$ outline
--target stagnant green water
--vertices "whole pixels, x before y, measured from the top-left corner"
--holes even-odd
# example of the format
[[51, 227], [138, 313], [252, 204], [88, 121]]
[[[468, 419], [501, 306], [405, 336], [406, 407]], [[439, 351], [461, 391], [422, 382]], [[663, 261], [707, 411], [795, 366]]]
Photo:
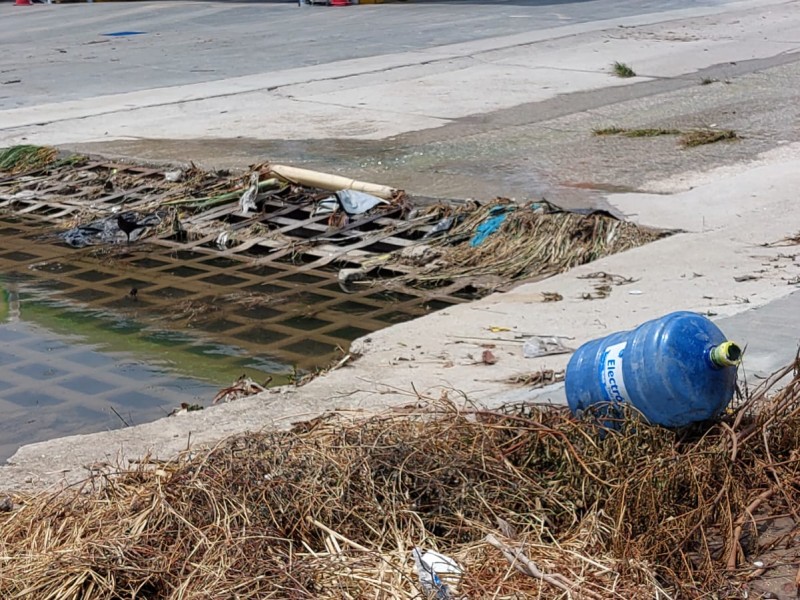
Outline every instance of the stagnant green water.
[[165, 416], [182, 403], [209, 405], [217, 392], [244, 373], [259, 383], [272, 376], [273, 383], [286, 383], [293, 368], [267, 356], [254, 356], [237, 347], [216, 342], [206, 334], [193, 330], [176, 331], [127, 316], [124, 311], [105, 311], [93, 309], [63, 299], [45, 285], [18, 277], [0, 278], [0, 461], [8, 458], [21, 445], [64, 435], [93, 432], [145, 422]]

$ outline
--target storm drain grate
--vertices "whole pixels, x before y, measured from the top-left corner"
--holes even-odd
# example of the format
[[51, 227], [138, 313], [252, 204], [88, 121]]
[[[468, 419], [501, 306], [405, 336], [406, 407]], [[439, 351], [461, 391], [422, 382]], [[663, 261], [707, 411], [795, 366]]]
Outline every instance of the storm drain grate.
[[[268, 354], [283, 362], [306, 370], [329, 363], [353, 339], [401, 321], [430, 312], [433, 300], [437, 308], [465, 301], [431, 293], [410, 293], [369, 287], [346, 294], [338, 284], [338, 269], [328, 264], [301, 264], [251, 257], [241, 252], [219, 252], [201, 244], [181, 244], [156, 238], [145, 242], [74, 249], [42, 240], [42, 220], [24, 216], [0, 215], [0, 227], [15, 232], [4, 236], [4, 252], [0, 253], [0, 272], [22, 274], [61, 296], [92, 309], [127, 312], [168, 329], [191, 329], [211, 335], [216, 342], [241, 348], [256, 355]], [[129, 293], [136, 288], [136, 300]]]
[[[57, 287], [63, 295], [96, 308], [119, 309], [130, 304], [129, 289], [138, 288], [137, 311], [150, 310], [176, 327], [193, 327], [250, 350], [269, 351], [279, 358], [305, 368], [326, 363], [355, 337], [422, 314], [469, 299], [465, 284], [448, 282], [433, 289], [415, 289], [394, 281], [389, 290], [379, 284], [342, 287], [337, 276], [341, 268], [358, 268], [378, 256], [413, 245], [432, 226], [423, 219], [402, 219], [403, 207], [396, 205], [364, 216], [337, 228], [331, 228], [329, 215], [313, 215], [314, 201], [321, 197], [317, 190], [293, 187], [288, 194], [260, 194], [261, 208], [258, 214], [242, 215], [236, 201], [180, 218], [187, 235], [165, 230], [127, 247], [124, 243], [79, 249], [68, 248], [53, 235], [43, 236], [42, 221], [61, 229], [121, 210], [151, 211], [169, 201], [187, 197], [187, 186], [165, 181], [163, 170], [101, 161], [59, 166], [42, 172], [0, 180], [0, 209], [9, 212], [1, 222], [6, 252], [0, 253], [0, 270], [22, 270]], [[208, 196], [241, 185], [241, 179], [202, 173], [201, 191]], [[231, 240], [223, 248], [217, 243], [221, 231]], [[389, 276], [403, 273], [394, 267]]]
[[[354, 337], [438, 309], [472, 300], [502, 285], [544, 277], [601, 256], [646, 243], [667, 234], [616, 220], [612, 215], [570, 214], [544, 202], [513, 206], [502, 199], [485, 205], [412, 207], [403, 194], [360, 215], [319, 214], [320, 202], [332, 193], [272, 179], [258, 189], [258, 210], [242, 214], [238, 201], [244, 189], [242, 178], [188, 169], [180, 182], [168, 182], [163, 170], [80, 158], [0, 181], [0, 209], [9, 213], [0, 225], [6, 243], [0, 255], [0, 270], [24, 268], [58, 288], [61, 294], [92, 306], [117, 310], [134, 301], [126, 293], [137, 287], [137, 311], [148, 308], [175, 327], [192, 327], [261, 351], [266, 348], [278, 358], [303, 367], [325, 364]], [[121, 211], [161, 215], [160, 225], [143, 241], [114, 243], [79, 249], [65, 247], [55, 233], [72, 227], [111, 218], [111, 235], [118, 234], [113, 215]], [[439, 226], [448, 233], [436, 251], [442, 259], [434, 257], [425, 237]], [[502, 225], [503, 234], [479, 241], [477, 251], [472, 246], [476, 230], [488, 235]], [[268, 168], [259, 171], [259, 178], [272, 175]], [[43, 222], [53, 227], [45, 236]]]

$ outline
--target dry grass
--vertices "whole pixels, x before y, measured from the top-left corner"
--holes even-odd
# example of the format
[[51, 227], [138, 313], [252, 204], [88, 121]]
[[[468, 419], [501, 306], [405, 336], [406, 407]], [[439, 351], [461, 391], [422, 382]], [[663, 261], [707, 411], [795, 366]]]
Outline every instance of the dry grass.
[[613, 126], [615, 127], [599, 128], [593, 130], [593, 135], [598, 136], [618, 135], [631, 138], [644, 137], [655, 137], [673, 135], [679, 135], [683, 132], [681, 130], [666, 128], [640, 128], [628, 129]]
[[596, 128], [592, 130], [593, 135], [598, 136], [602, 136], [619, 135], [623, 134], [629, 130], [627, 129], [616, 126], [609, 126], [611, 127], [600, 128]]
[[729, 141], [741, 139], [735, 130], [698, 129], [686, 130], [667, 128], [624, 128], [616, 126], [602, 128], [596, 128], [591, 131], [594, 136], [619, 136], [631, 138], [670, 136], [676, 135], [680, 136], [679, 142], [682, 147], [687, 148], [716, 143], [722, 141]]
[[680, 144], [684, 147], [693, 147], [716, 143], [722, 141], [729, 141], [742, 139], [734, 130], [697, 129], [699, 130], [688, 131], [683, 133], [680, 140]]
[[[409, 554], [415, 545], [439, 550], [456, 558], [466, 568], [458, 593], [469, 598], [567, 598], [607, 599], [741, 597], [745, 572], [737, 570], [759, 546], [753, 522], [763, 523], [771, 515], [792, 514], [800, 495], [800, 375], [795, 364], [794, 379], [780, 391], [769, 381], [723, 423], [681, 434], [627, 420], [619, 432], [599, 436], [596, 424], [577, 421], [560, 410], [516, 406], [497, 411], [462, 411], [446, 401], [432, 402], [428, 409], [399, 410], [367, 419], [337, 414], [297, 425], [292, 431], [235, 437], [206, 452], [183, 456], [171, 463], [143, 464], [130, 470], [93, 476], [81, 486], [58, 494], [14, 498], [22, 506], [0, 516], [0, 598], [36, 600], [278, 598], [287, 599], [421, 599]], [[531, 565], [546, 577], [525, 575]], [[516, 555], [514, 567], [505, 558]]]
[[763, 244], [763, 246], [768, 247], [791, 246], [796, 245], [800, 245], [800, 230], [796, 233], [785, 237], [780, 240], [773, 242]]
[[173, 311], [157, 318], [163, 321], [185, 321], [189, 323], [203, 322], [223, 314], [262, 307], [273, 306], [283, 303], [286, 299], [277, 299], [270, 295], [261, 292], [241, 291], [198, 299], [180, 301], [174, 307]]
[[[515, 205], [507, 200], [499, 199], [473, 212], [445, 238], [437, 242], [438, 258], [419, 270], [405, 277], [406, 281], [418, 285], [435, 285], [463, 278], [491, 278], [506, 283], [526, 279], [546, 277], [618, 252], [651, 242], [669, 234], [668, 232], [646, 228], [599, 213], [586, 216], [579, 214], [554, 210], [546, 203], [537, 203], [531, 206]], [[478, 226], [489, 218], [499, 207], [507, 207], [510, 212], [498, 230], [477, 247], [470, 246], [469, 241]]]

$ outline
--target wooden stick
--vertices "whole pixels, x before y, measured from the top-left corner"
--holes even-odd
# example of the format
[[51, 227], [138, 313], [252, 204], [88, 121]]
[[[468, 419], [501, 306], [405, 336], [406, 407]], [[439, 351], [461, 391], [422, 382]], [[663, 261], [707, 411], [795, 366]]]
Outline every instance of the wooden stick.
[[728, 555], [727, 566], [727, 570], [735, 570], [737, 565], [737, 560], [740, 547], [739, 542], [743, 526], [749, 515], [764, 501], [768, 499], [773, 495], [775, 488], [771, 488], [758, 495], [745, 509], [744, 513], [740, 516], [734, 529], [731, 541], [731, 547]]
[[564, 591], [571, 600], [572, 592], [570, 586], [561, 580], [569, 581], [559, 575], [554, 576], [543, 573], [522, 551], [521, 549], [511, 548], [501, 542], [492, 534], [488, 534], [485, 538], [486, 542], [501, 551], [507, 560], [518, 570], [524, 574], [532, 577], [540, 579]]
[[358, 550], [366, 552], [371, 552], [369, 549], [355, 542], [336, 532], [335, 531], [309, 516], [307, 516], [308, 521], [321, 529], [330, 535], [333, 539], [337, 539]]

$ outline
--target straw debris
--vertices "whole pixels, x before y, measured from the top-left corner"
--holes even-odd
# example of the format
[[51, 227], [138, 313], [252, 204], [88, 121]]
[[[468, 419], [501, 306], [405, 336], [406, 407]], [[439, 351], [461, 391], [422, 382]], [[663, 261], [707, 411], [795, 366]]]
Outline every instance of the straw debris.
[[670, 136], [680, 136], [679, 142], [682, 147], [687, 148], [716, 143], [722, 141], [729, 141], [742, 139], [735, 130], [728, 129], [720, 130], [708, 128], [704, 129], [691, 129], [687, 130], [668, 128], [624, 128], [615, 126], [596, 128], [591, 131], [594, 136], [620, 136], [630, 138], [636, 138]]
[[592, 133], [596, 136], [601, 136], [618, 135], [631, 138], [644, 137], [654, 137], [672, 135], [679, 135], [683, 132], [677, 129], [663, 128], [647, 128], [629, 129], [614, 126], [610, 127], [593, 129]]
[[716, 143], [722, 141], [732, 141], [741, 139], [736, 131], [728, 129], [724, 130], [706, 129], [697, 129], [699, 130], [688, 131], [683, 134], [680, 140], [681, 145], [686, 148]]
[[[506, 199], [498, 199], [471, 212], [447, 236], [435, 243], [440, 255], [424, 268], [405, 275], [405, 281], [418, 285], [433, 286], [443, 285], [454, 280], [490, 278], [507, 283], [529, 279], [541, 279], [600, 258], [654, 241], [670, 234], [666, 231], [643, 227], [630, 222], [621, 221], [601, 212], [586, 215], [559, 210], [543, 201], [526, 206], [518, 205]], [[507, 217], [494, 233], [477, 246], [470, 243], [477, 228], [501, 210], [507, 211]]]
[[[0, 514], [0, 597], [5, 599], [230, 598], [422, 598], [410, 554], [415, 545], [446, 553], [464, 567], [458, 598], [740, 598], [750, 573], [745, 566], [756, 559], [767, 562], [778, 544], [758, 544], [761, 526], [772, 518], [794, 513], [800, 494], [797, 447], [800, 442], [800, 365], [799, 361], [765, 383], [719, 424], [680, 433], [640, 424], [627, 415], [618, 432], [600, 436], [596, 420], [577, 421], [560, 409], [512, 405], [498, 410], [460, 410], [445, 399], [429, 402], [426, 409], [399, 409], [371, 417], [340, 413], [297, 424], [292, 430], [234, 437], [205, 452], [184, 455], [168, 463], [147, 460], [117, 472], [96, 473], [80, 486], [54, 495], [14, 496], [15, 510]], [[775, 382], [793, 371], [794, 378], [782, 389]], [[785, 539], [786, 553], [794, 548], [790, 534]]]
[[0, 150], [0, 171], [12, 175], [31, 171], [35, 171], [46, 167], [54, 162], [58, 156], [58, 152], [55, 148], [30, 145], [18, 145]]

